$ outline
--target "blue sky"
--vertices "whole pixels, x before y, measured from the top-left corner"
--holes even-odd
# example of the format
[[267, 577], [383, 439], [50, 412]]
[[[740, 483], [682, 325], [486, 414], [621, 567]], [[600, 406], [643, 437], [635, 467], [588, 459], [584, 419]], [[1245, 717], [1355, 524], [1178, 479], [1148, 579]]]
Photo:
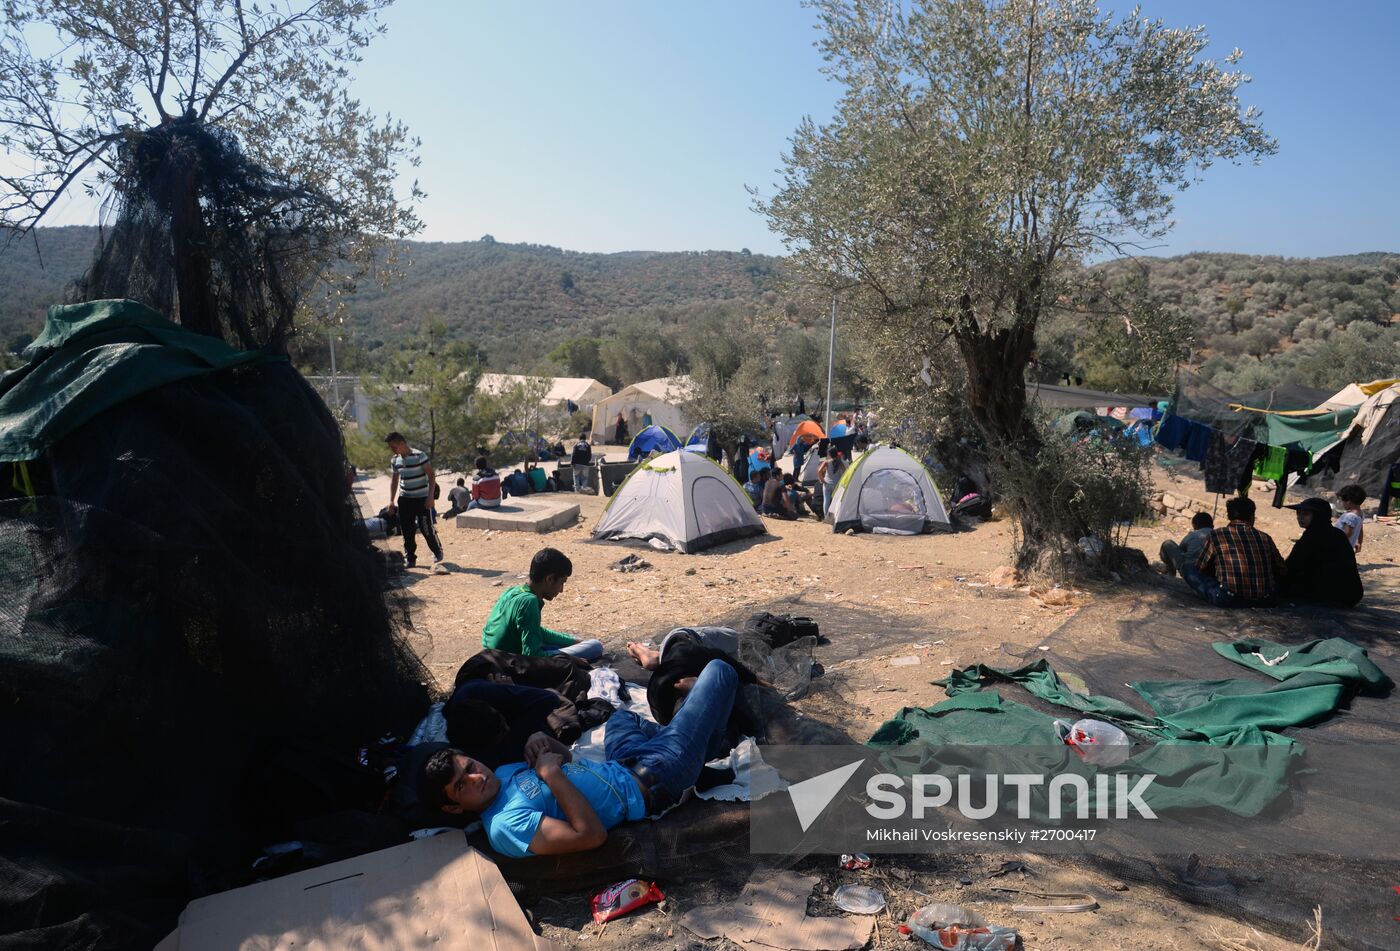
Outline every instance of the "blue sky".
[[[404, 119], [422, 140], [424, 240], [470, 240], [489, 233], [502, 241], [543, 243], [581, 251], [739, 249], [778, 253], [782, 245], [752, 208], [745, 185], [772, 192], [786, 140], [803, 115], [829, 117], [839, 90], [819, 73], [813, 15], [796, 0], [535, 0], [529, 3], [432, 0], [402, 0], [386, 16], [389, 32], [369, 49], [354, 90], [371, 107]], [[1178, 201], [1176, 228], [1158, 255], [1200, 250], [1311, 256], [1400, 248], [1400, 97], [1392, 63], [1400, 18], [1398, 0], [1350, 0], [1337, 4], [1284, 0], [1144, 0], [1145, 12], [1178, 26], [1206, 23], [1220, 56], [1236, 45], [1246, 51], [1243, 68], [1255, 77], [1243, 100], [1263, 109], [1266, 128], [1280, 141], [1280, 152], [1257, 167], [1218, 166]]]

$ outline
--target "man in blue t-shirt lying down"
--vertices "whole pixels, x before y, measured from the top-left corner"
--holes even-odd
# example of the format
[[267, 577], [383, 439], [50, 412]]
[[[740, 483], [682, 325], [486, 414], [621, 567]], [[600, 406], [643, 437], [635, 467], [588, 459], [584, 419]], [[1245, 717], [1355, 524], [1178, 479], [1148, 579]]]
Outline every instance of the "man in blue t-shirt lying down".
[[665, 727], [641, 719], [629, 710], [617, 710], [607, 722], [604, 763], [572, 762], [568, 747], [541, 732], [531, 736], [524, 749], [526, 762], [507, 765], [494, 771], [456, 749], [442, 749], [425, 762], [419, 784], [425, 802], [446, 812], [479, 814], [492, 848], [508, 857], [566, 854], [594, 849], [605, 843], [608, 828], [660, 813], [675, 803], [700, 777], [711, 739], [726, 728], [739, 681], [733, 665], [714, 659], [703, 670], [673, 719]]

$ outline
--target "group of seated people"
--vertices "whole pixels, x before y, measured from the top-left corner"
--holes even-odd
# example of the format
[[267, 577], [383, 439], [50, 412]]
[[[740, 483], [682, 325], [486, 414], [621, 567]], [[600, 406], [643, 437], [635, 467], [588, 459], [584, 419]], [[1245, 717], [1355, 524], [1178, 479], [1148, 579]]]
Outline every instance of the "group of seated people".
[[[573, 732], [559, 730], [560, 694], [534, 687], [508, 685], [485, 679], [461, 679], [446, 707], [449, 745], [432, 752], [417, 770], [418, 795], [431, 810], [479, 818], [492, 848], [505, 856], [554, 855], [599, 848], [613, 826], [663, 812], [697, 784], [708, 760], [724, 755], [731, 746], [730, 722], [741, 682], [756, 682], [754, 675], [728, 653], [697, 637], [677, 639], [673, 632], [657, 652], [632, 643], [627, 648], [639, 665], [654, 672], [675, 657], [685, 655], [684, 677], [654, 676], [648, 692], [655, 724], [624, 708], [606, 707], [605, 763], [575, 762], [565, 741], [578, 735], [580, 716], [571, 720]], [[528, 582], [505, 590], [499, 597], [483, 629], [481, 662], [523, 669], [540, 659], [572, 677], [604, 653], [601, 642], [552, 631], [542, 625], [542, 606], [561, 594], [572, 573], [572, 561], [557, 549], [544, 548], [532, 558]], [[453, 730], [458, 721], [467, 722], [471, 729]]]
[[503, 477], [491, 466], [487, 457], [483, 455], [475, 459], [475, 471], [468, 486], [466, 478], [458, 478], [455, 485], [448, 493], [450, 506], [443, 517], [450, 518], [464, 511], [481, 508], [498, 508], [504, 499], [512, 496], [521, 497], [539, 492], [558, 491], [560, 486], [532, 459], [526, 459], [524, 466]]
[[820, 521], [831, 505], [837, 485], [850, 462], [838, 447], [832, 443], [818, 467], [817, 478], [823, 492], [820, 496], [790, 473], [783, 473], [766, 461], [750, 466], [748, 479], [742, 486], [759, 514], [782, 519], [794, 520], [807, 514]]
[[1294, 510], [1303, 532], [1285, 561], [1270, 535], [1254, 527], [1256, 505], [1248, 498], [1231, 498], [1226, 505], [1228, 525], [1217, 529], [1210, 515], [1201, 511], [1192, 518], [1192, 531], [1179, 542], [1165, 541], [1159, 554], [1169, 574], [1179, 573], [1194, 592], [1213, 605], [1230, 608], [1273, 606], [1282, 597], [1353, 606], [1361, 600], [1363, 591], [1355, 555], [1361, 544], [1360, 504], [1365, 500], [1364, 488], [1349, 485], [1339, 493], [1349, 510], [1333, 525], [1331, 504], [1321, 498], [1311, 498], [1287, 507]]

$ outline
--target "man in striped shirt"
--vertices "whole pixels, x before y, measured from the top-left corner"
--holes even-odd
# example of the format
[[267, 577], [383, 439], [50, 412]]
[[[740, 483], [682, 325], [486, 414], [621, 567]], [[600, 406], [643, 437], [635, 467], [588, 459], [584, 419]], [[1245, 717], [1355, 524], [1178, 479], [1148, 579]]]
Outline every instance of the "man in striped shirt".
[[1285, 564], [1272, 538], [1254, 527], [1255, 503], [1248, 498], [1230, 498], [1226, 507], [1229, 523], [1226, 527], [1211, 530], [1194, 565], [1186, 564], [1182, 570], [1183, 577], [1195, 592], [1214, 605], [1227, 608], [1269, 606], [1276, 602], [1285, 570]]
[[392, 473], [388, 511], [392, 515], [397, 509], [407, 565], [410, 569], [416, 565], [416, 535], [420, 530], [434, 557], [434, 565], [443, 562], [443, 551], [431, 519], [431, 494], [435, 474], [427, 453], [411, 448], [400, 433], [392, 432], [384, 439], [394, 455], [391, 461]]

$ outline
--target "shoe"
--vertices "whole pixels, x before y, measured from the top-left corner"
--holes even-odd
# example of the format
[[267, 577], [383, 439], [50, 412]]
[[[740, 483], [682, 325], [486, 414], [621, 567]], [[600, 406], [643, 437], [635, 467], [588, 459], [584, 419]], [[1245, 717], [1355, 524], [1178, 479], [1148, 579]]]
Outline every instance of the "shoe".
[[438, 555], [434, 557], [433, 562], [434, 566], [442, 563], [444, 559], [442, 555]]
[[405, 563], [407, 568], [412, 568], [416, 567], [416, 559], [408, 558]]

